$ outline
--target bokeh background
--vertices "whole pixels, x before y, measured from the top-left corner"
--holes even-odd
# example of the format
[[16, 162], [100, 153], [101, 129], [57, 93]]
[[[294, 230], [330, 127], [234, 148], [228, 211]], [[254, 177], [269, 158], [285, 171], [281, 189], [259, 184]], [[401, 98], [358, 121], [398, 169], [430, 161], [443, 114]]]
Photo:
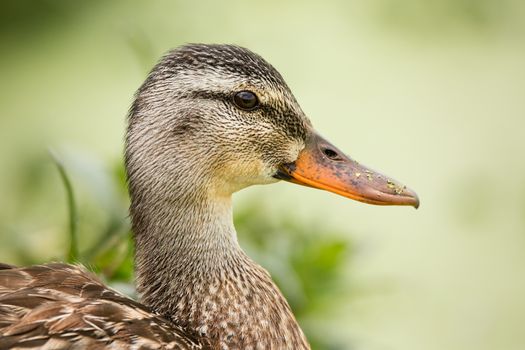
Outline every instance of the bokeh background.
[[109, 283], [132, 295], [132, 254], [127, 217], [127, 197], [121, 158], [126, 114], [133, 94], [159, 56], [170, 48], [189, 42], [236, 43], [258, 52], [280, 70], [317, 129], [352, 157], [409, 185], [421, 195], [421, 209], [368, 206], [323, 192], [286, 184], [251, 188], [235, 195], [236, 221], [242, 243], [251, 256], [269, 269], [287, 296], [316, 349], [411, 350], [525, 350], [525, 3], [518, 0], [491, 0], [257, 1], [17, 1], [0, 1], [0, 260], [18, 265], [68, 259], [71, 231], [78, 233], [78, 259], [103, 275]]

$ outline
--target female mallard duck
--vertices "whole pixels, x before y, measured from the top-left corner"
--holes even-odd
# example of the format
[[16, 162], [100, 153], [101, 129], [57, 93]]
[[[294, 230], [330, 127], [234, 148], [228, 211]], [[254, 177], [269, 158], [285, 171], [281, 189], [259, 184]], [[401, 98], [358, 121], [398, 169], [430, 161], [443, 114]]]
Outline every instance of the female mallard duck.
[[132, 227], [135, 236], [137, 285], [142, 305], [105, 286], [82, 267], [62, 264], [51, 264], [20, 268], [0, 264], [0, 348], [95, 349], [309, 349], [309, 345], [286, 301], [265, 270], [250, 259], [239, 246], [232, 220], [231, 194], [250, 185], [274, 183], [280, 179], [326, 190], [364, 202], [383, 205], [418, 205], [417, 195], [405, 187], [364, 167], [346, 156], [316, 133], [279, 73], [259, 56], [243, 48], [226, 45], [188, 45], [168, 53], [155, 67], [137, 93], [129, 115], [125, 152], [131, 202]]

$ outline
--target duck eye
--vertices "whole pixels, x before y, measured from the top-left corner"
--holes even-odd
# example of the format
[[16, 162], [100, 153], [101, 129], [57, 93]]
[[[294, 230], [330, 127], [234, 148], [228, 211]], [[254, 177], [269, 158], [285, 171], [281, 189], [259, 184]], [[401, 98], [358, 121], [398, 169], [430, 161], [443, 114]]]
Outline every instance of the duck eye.
[[233, 100], [234, 100], [235, 105], [241, 109], [246, 110], [248, 111], [253, 110], [259, 106], [259, 101], [257, 97], [253, 92], [249, 91], [241, 91], [237, 93], [236, 93]]

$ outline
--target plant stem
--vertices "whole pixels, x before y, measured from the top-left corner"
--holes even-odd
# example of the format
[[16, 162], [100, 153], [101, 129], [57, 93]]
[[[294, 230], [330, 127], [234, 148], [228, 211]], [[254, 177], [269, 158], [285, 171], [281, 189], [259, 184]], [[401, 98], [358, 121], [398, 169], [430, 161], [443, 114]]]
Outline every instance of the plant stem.
[[71, 263], [78, 262], [79, 253], [78, 248], [78, 238], [77, 231], [78, 221], [78, 217], [74, 194], [72, 185], [68, 175], [63, 164], [59, 159], [54, 152], [50, 150], [51, 156], [58, 170], [63, 184], [66, 191], [67, 205], [68, 209], [69, 227], [69, 233], [70, 243], [69, 248], [67, 254], [67, 262]]

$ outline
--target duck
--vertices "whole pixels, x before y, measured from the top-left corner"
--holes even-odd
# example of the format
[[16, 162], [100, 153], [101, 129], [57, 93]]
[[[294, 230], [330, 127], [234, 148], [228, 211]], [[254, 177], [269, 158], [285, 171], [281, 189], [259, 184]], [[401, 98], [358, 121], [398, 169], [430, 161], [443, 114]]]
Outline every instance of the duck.
[[239, 245], [232, 217], [232, 194], [247, 187], [284, 181], [324, 190], [369, 204], [419, 206], [419, 200], [415, 192], [391, 178], [370, 169], [350, 158], [317, 133], [279, 72], [260, 56], [241, 46], [218, 44], [187, 44], [166, 53], [154, 67], [136, 93], [128, 115], [125, 142], [125, 163], [130, 200], [130, 214], [135, 247], [136, 288], [140, 296], [136, 301], [104, 285], [96, 276], [81, 265], [54, 263], [23, 267], [0, 263], [0, 349], [252, 349], [311, 349], [309, 344], [284, 297], [266, 270], [251, 259]]

